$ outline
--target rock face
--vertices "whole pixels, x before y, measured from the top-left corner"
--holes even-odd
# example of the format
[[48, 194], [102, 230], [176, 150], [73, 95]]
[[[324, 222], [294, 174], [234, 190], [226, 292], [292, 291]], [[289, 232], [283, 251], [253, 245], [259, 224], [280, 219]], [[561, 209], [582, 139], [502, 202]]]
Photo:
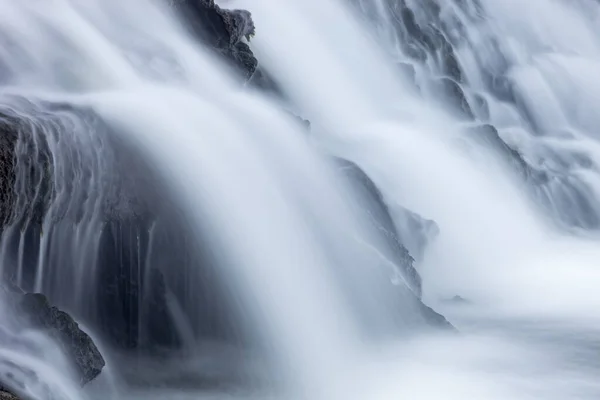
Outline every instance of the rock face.
[[213, 48], [224, 60], [235, 66], [245, 80], [250, 79], [256, 70], [258, 63], [247, 43], [243, 39], [250, 40], [255, 34], [255, 27], [249, 12], [245, 10], [230, 10], [222, 9], [212, 0], [171, 0], [170, 4], [175, 8], [190, 28], [209, 48]]

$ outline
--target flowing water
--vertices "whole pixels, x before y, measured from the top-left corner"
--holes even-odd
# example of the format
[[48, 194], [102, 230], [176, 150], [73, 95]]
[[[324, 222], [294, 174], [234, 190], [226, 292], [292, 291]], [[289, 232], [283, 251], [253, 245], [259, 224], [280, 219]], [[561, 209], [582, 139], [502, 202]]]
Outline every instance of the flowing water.
[[[106, 268], [127, 253], [130, 272], [147, 286], [126, 289], [150, 298], [151, 266], [161, 264], [169, 286], [187, 289], [168, 294], [168, 314], [186, 353], [165, 361], [136, 359], [106, 346], [108, 366], [99, 379], [81, 391], [58, 366], [55, 348], [32, 332], [17, 340], [26, 351], [15, 351], [15, 322], [3, 311], [2, 373], [29, 370], [39, 377], [21, 376], [33, 398], [140, 398], [465, 399], [593, 399], [599, 396], [598, 371], [600, 284], [598, 229], [600, 225], [597, 125], [594, 103], [600, 95], [593, 73], [600, 59], [599, 6], [595, 1], [529, 0], [402, 1], [398, 0], [242, 0], [222, 1], [223, 5], [251, 10], [258, 32], [250, 44], [261, 64], [285, 94], [286, 104], [240, 83], [187, 32], [168, 9], [147, 0], [65, 0], [29, 2], [0, 1], [1, 106], [5, 118], [29, 121], [21, 130], [34, 133], [17, 142], [16, 212], [2, 236], [2, 269], [24, 288], [45, 293], [78, 316], [101, 325], [107, 316], [98, 311], [97, 282], [112, 282]], [[329, 154], [357, 163], [378, 186], [399, 228], [404, 222], [402, 208], [436, 222], [440, 232], [417, 258], [425, 302], [446, 316], [460, 332], [424, 330], [426, 317], [384, 237], [356, 207], [361, 195], [338, 178]], [[201, 309], [197, 283], [206, 277], [197, 268], [195, 250], [218, 267], [214, 272], [240, 325], [246, 345], [233, 349], [201, 340], [202, 321], [216, 313]], [[168, 222], [120, 225], [105, 215], [137, 215], [137, 198], [124, 200], [119, 188], [138, 187], [179, 223], [176, 248], [160, 239]], [[198, 381], [211, 372], [224, 380], [242, 370], [244, 384], [205, 389]], [[312, 122], [308, 134], [283, 110], [284, 106]], [[36, 165], [51, 166], [55, 186], [46, 188], [48, 167], [29, 170], [32, 154]], [[123, 319], [138, 317], [144, 323], [144, 310], [124, 310]], [[141, 344], [147, 332], [141, 328], [132, 337]], [[128, 242], [126, 251], [110, 243]], [[123, 377], [128, 367], [137, 381]], [[142, 185], [136, 176], [152, 177]], [[158, 379], [161, 373], [180, 380]], [[134, 179], [122, 171], [137, 171]]]

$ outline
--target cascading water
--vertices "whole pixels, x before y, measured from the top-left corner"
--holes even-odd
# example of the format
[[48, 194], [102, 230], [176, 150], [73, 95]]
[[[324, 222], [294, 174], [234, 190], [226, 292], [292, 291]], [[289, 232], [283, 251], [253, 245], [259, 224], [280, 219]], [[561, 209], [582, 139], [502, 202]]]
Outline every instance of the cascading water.
[[[83, 391], [49, 365], [55, 349], [35, 334], [22, 338], [23, 353], [9, 348], [19, 334], [18, 323], [2, 313], [1, 374], [15, 376], [33, 398], [106, 398], [108, 376], [115, 375], [113, 398], [229, 398], [228, 389], [211, 393], [198, 389], [200, 373], [217, 369], [218, 361], [202, 358], [206, 339], [226, 339], [245, 349], [231, 363], [242, 364], [248, 349], [258, 361], [250, 376], [267, 375], [258, 390], [246, 382], [251, 397], [320, 399], [467, 399], [598, 398], [595, 360], [599, 273], [597, 268], [598, 186], [595, 116], [591, 105], [597, 92], [590, 73], [598, 61], [596, 27], [600, 6], [592, 1], [531, 0], [531, 5], [497, 0], [442, 2], [429, 1], [237, 0], [222, 4], [251, 10], [258, 31], [250, 47], [286, 99], [285, 106], [312, 122], [309, 134], [283, 109], [283, 102], [239, 85], [234, 73], [200, 46], [168, 7], [145, 0], [17, 2], [2, 0], [0, 70], [2, 84], [0, 132], [15, 124], [20, 128], [11, 142], [15, 153], [14, 193], [1, 196], [0, 201], [13, 205], [2, 236], [2, 271], [5, 278], [30, 291], [41, 291], [114, 341], [106, 348], [109, 366], [103, 379]], [[137, 358], [137, 385], [122, 377], [122, 349], [151, 343], [184, 350], [160, 364], [190, 376], [167, 389], [149, 385]], [[445, 311], [462, 333], [427, 329], [444, 319], [421, 303], [421, 285], [409, 254], [392, 233], [394, 229], [416, 259], [426, 301]], [[339, 163], [332, 156], [352, 161], [343, 168], [361, 167], [381, 191], [340, 178]], [[419, 234], [436, 231], [425, 250]], [[458, 295], [467, 299], [453, 304], [441, 300]], [[436, 221], [431, 229], [419, 216]]]

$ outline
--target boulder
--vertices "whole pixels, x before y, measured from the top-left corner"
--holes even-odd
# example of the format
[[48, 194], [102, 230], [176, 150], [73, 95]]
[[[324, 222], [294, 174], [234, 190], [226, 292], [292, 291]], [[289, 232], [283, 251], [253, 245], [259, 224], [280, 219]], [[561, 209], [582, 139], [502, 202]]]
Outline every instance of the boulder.
[[21, 311], [32, 327], [39, 329], [46, 333], [57, 342], [63, 351], [72, 362], [80, 384], [83, 386], [98, 376], [105, 365], [105, 361], [97, 347], [89, 335], [82, 330], [74, 319], [68, 314], [51, 305], [44, 295], [37, 293], [28, 293], [21, 296], [16, 306]]
[[192, 32], [203, 41], [206, 46], [213, 49], [224, 60], [235, 67], [246, 81], [250, 79], [258, 66], [258, 62], [247, 43], [243, 39], [249, 41], [255, 34], [255, 27], [249, 12], [245, 10], [228, 10], [220, 8], [213, 0], [170, 0], [170, 4], [182, 18]]
[[[0, 342], [3, 347], [36, 357], [42, 349], [36, 342], [32, 342], [21, 334], [25, 330], [34, 330], [43, 334], [57, 345], [59, 350], [64, 354], [65, 360], [71, 364], [75, 378], [82, 387], [98, 376], [105, 365], [105, 361], [92, 339], [84, 332], [70, 315], [51, 305], [44, 295], [23, 292], [20, 288], [10, 282], [0, 285], [4, 317], [3, 324], [0, 328]], [[26, 367], [4, 358], [1, 362], [4, 371], [0, 377], [0, 400], [13, 400], [21, 398], [18, 394], [22, 391], [26, 393], [26, 383], [37, 385], [44, 390], [50, 390], [46, 382], [39, 381], [35, 372]]]
[[44, 295], [37, 293], [24, 293], [12, 284], [4, 286], [2, 290], [7, 302], [15, 314], [22, 316], [25, 327], [41, 331], [56, 342], [67, 358], [72, 362], [74, 371], [77, 375], [79, 383], [83, 386], [98, 376], [105, 365], [105, 361], [97, 347], [88, 334], [81, 330], [77, 322], [67, 313], [51, 305]]

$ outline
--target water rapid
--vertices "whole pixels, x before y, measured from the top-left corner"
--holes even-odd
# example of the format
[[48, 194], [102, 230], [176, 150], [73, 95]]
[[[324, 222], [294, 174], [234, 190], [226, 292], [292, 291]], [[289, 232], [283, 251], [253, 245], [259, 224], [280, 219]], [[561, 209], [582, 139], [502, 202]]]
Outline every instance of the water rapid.
[[[0, 246], [2, 279], [32, 292], [41, 292], [76, 317], [100, 345], [108, 364], [100, 377], [82, 390], [50, 338], [21, 327], [19, 320], [0, 307], [0, 380], [34, 399], [270, 398], [299, 399], [593, 399], [600, 395], [598, 351], [600, 284], [598, 233], [600, 226], [597, 119], [593, 108], [600, 91], [592, 73], [599, 59], [598, 22], [600, 7], [596, 1], [530, 0], [528, 4], [511, 0], [416, 1], [412, 0], [220, 0], [221, 7], [250, 10], [257, 34], [247, 44], [259, 61], [259, 71], [243, 85], [237, 72], [200, 42], [169, 1], [61, 0], [30, 2], [0, 1], [0, 141], [13, 155], [0, 154], [0, 175], [12, 177], [0, 198], [4, 223]], [[271, 91], [254, 85], [259, 73], [269, 78]], [[295, 115], [311, 122], [309, 130]]]

